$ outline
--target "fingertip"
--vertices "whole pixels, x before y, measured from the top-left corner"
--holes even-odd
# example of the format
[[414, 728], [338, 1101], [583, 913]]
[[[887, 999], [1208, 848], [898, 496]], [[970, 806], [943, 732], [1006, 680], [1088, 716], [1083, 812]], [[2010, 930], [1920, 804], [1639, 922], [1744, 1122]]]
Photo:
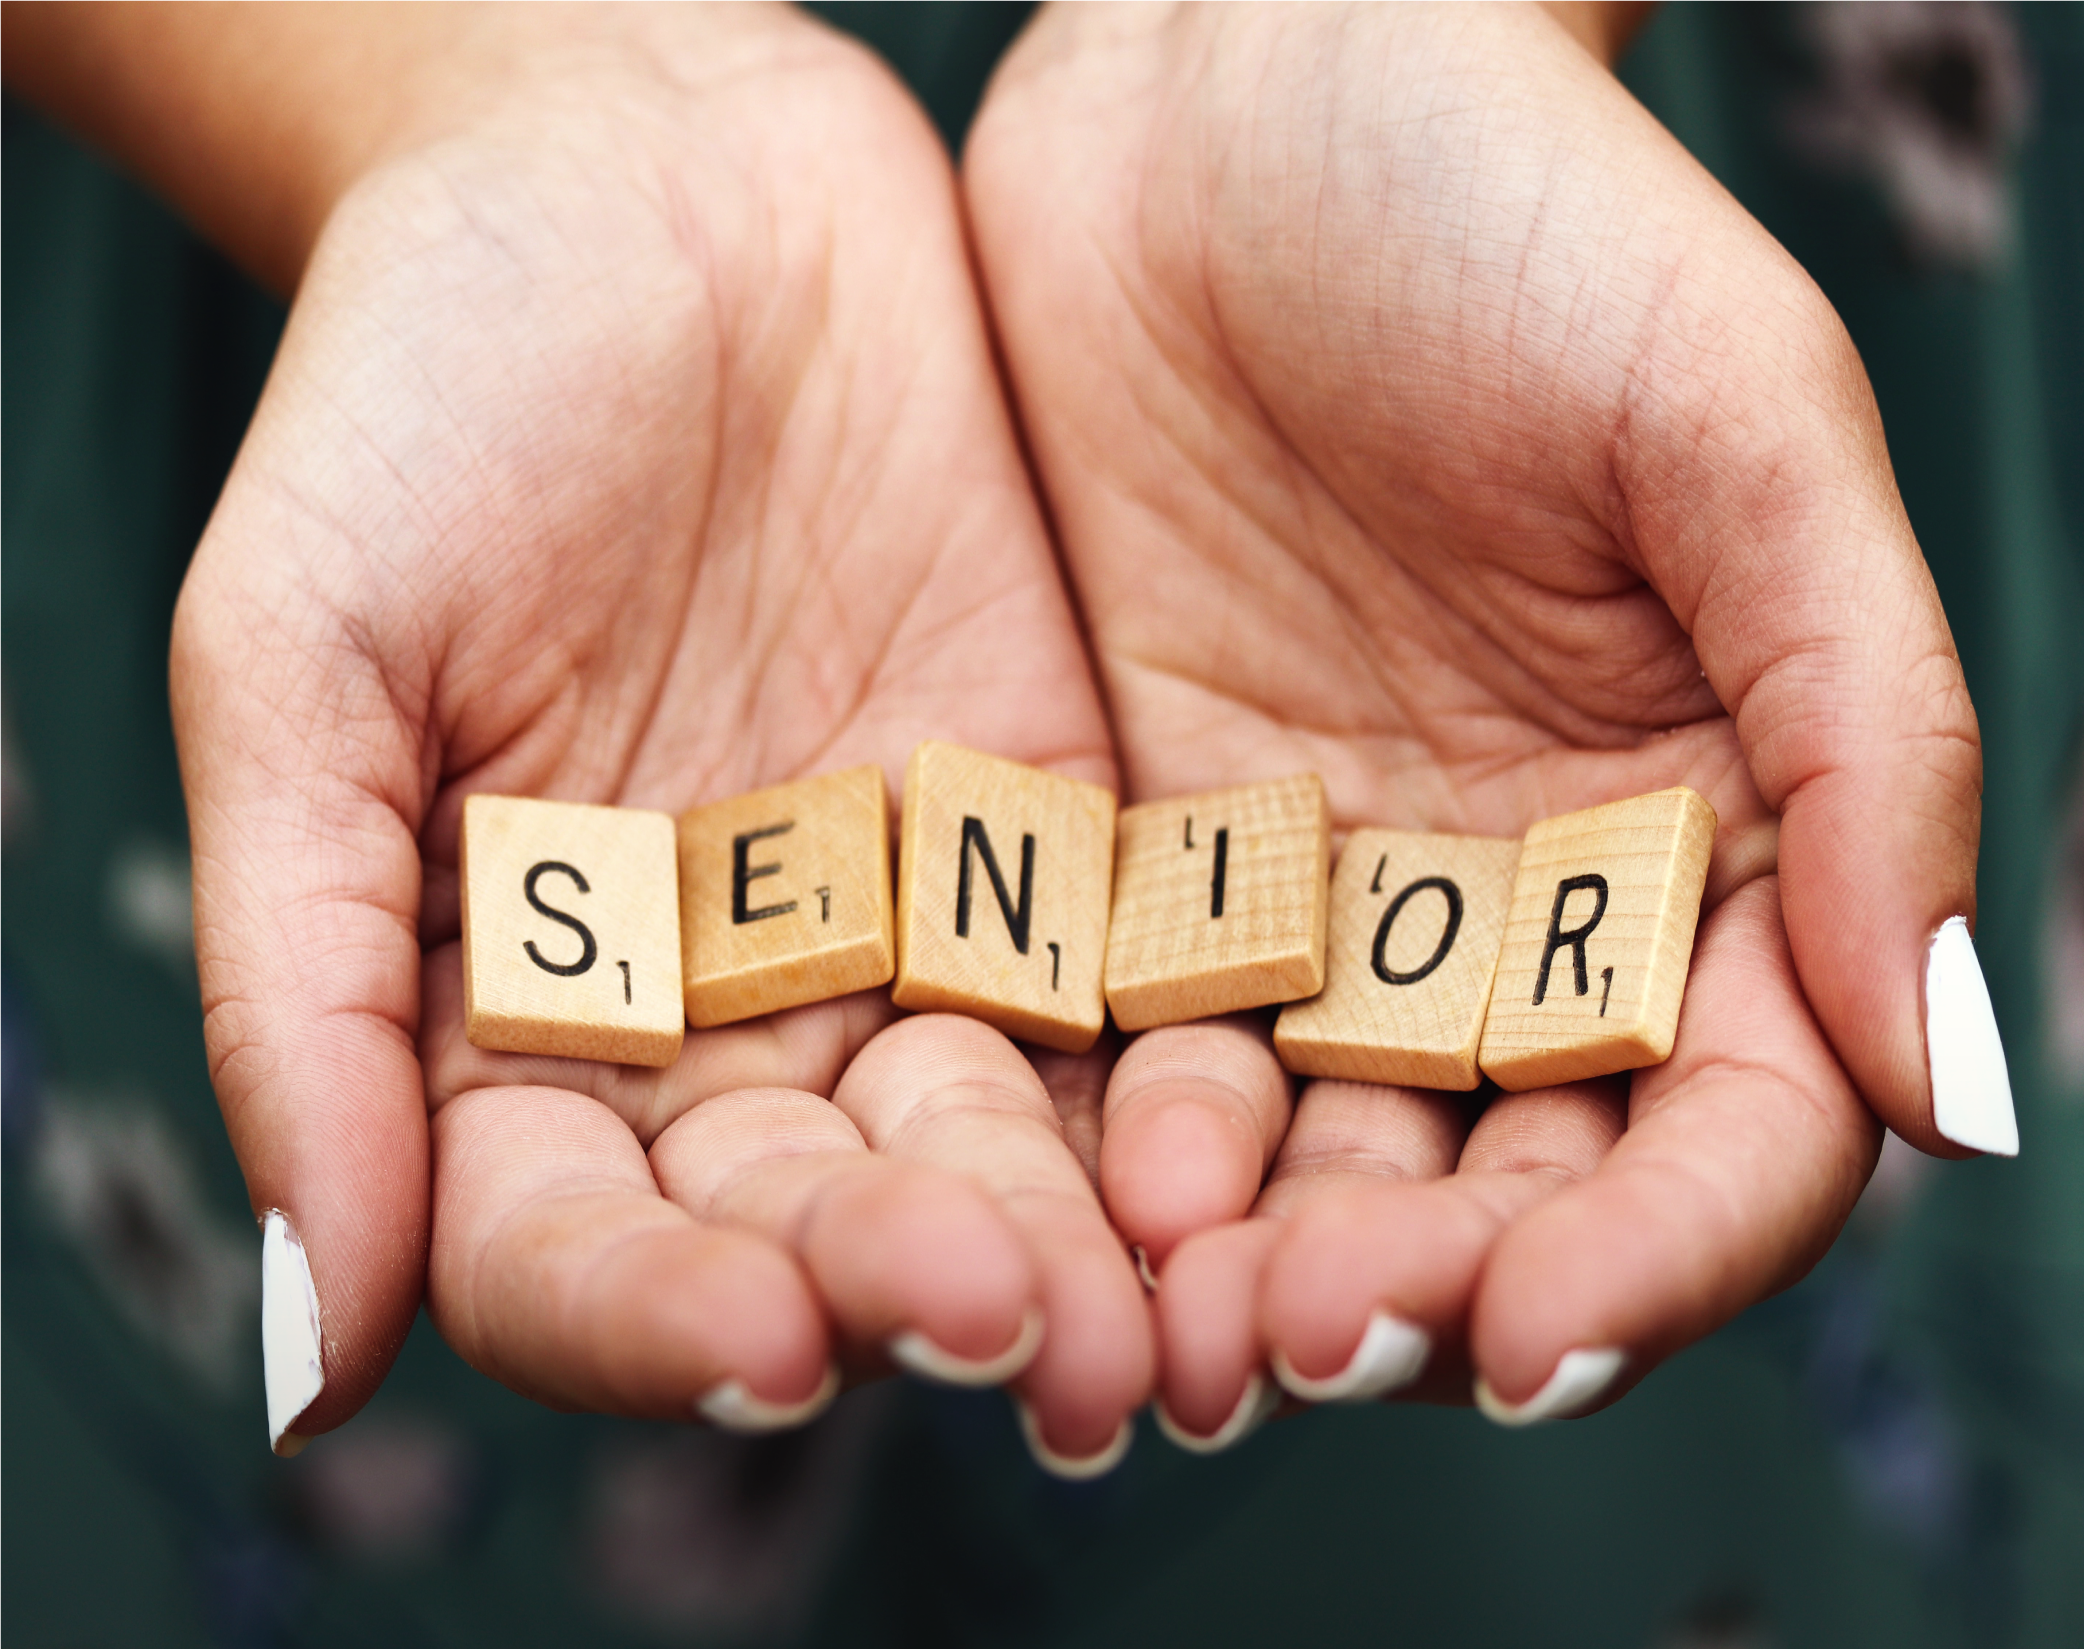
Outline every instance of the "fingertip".
[[957, 1174], [887, 1159], [864, 1159], [817, 1200], [800, 1238], [800, 1251], [827, 1304], [850, 1337], [882, 1344], [901, 1365], [927, 1377], [958, 1384], [998, 1383], [1027, 1364], [1042, 1336], [1037, 1268], [1026, 1246], [986, 1195]]
[[961, 1388], [988, 1388], [1006, 1383], [1028, 1367], [1041, 1347], [1046, 1323], [1040, 1307], [1030, 1307], [1023, 1315], [1021, 1326], [1004, 1351], [980, 1359], [955, 1355], [916, 1329], [902, 1331], [888, 1341], [888, 1353], [900, 1366], [920, 1377]]
[[[272, 1447], [292, 1432], [307, 1439], [337, 1428], [358, 1413], [386, 1377], [410, 1331], [424, 1297], [430, 1226], [429, 1142], [417, 1068], [402, 1041], [364, 1024], [345, 1028], [301, 1057], [295, 1094], [270, 1093], [268, 1105], [244, 1111], [234, 1132], [262, 1213], [263, 1366]], [[304, 1071], [325, 1072], [330, 1079], [318, 1093], [308, 1090]], [[358, 1107], [349, 1096], [359, 1091], [371, 1101]]]
[[1476, 1277], [1501, 1222], [1498, 1213], [1448, 1182], [1370, 1187], [1313, 1203], [1286, 1222], [1265, 1263], [1257, 1302], [1259, 1327], [1277, 1377], [1291, 1394], [1310, 1402], [1359, 1401], [1387, 1396], [1417, 1381], [1427, 1371], [1439, 1340], [1457, 1337]]
[[841, 1385], [838, 1367], [828, 1365], [825, 1378], [807, 1398], [793, 1403], [776, 1403], [754, 1395], [743, 1380], [729, 1376], [698, 1397], [695, 1406], [698, 1415], [721, 1429], [743, 1435], [761, 1435], [800, 1427], [819, 1417], [835, 1400]]
[[1260, 1187], [1264, 1171], [1262, 1140], [1232, 1104], [1189, 1083], [1142, 1094], [1138, 1103], [1123, 1110], [1103, 1134], [1100, 1157], [1101, 1196], [1112, 1221], [1127, 1240], [1142, 1248], [1151, 1264], [1161, 1266], [1184, 1237], [1246, 1215]]
[[1066, 1482], [1092, 1481], [1113, 1472], [1126, 1458], [1134, 1441], [1134, 1420], [1126, 1415], [1099, 1446], [1085, 1449], [1060, 1447], [1046, 1430], [1044, 1422], [1032, 1406], [1016, 1392], [1014, 1400], [1019, 1429], [1033, 1459], [1047, 1474]]
[[1249, 1211], [1289, 1124], [1292, 1108], [1290, 1080], [1279, 1064], [1264, 1024], [1245, 1015], [1147, 1031], [1129, 1044], [1110, 1076], [1104, 1103], [1099, 1175], [1103, 1200], [1118, 1230], [1159, 1266], [1183, 1238], [1243, 1216]]
[[[814, 1414], [835, 1374], [821, 1310], [801, 1272], [787, 1256], [753, 1234], [677, 1221], [625, 1242], [595, 1271], [573, 1311], [571, 1332], [547, 1349], [552, 1386], [589, 1404], [647, 1417], [684, 1418], [700, 1411], [722, 1388], [736, 1384], [743, 1396], [735, 1406], [756, 1428], [765, 1414], [774, 1425], [798, 1423], [787, 1416]], [[561, 1379], [556, 1363], [572, 1359]]]
[[1518, 1428], [1559, 1419], [1576, 1418], [1608, 1403], [1621, 1393], [1612, 1388], [1629, 1363], [1627, 1352], [1613, 1346], [1568, 1349], [1557, 1361], [1546, 1380], [1517, 1400], [1505, 1397], [1480, 1372], [1473, 1381], [1474, 1404], [1488, 1419], [1503, 1427]]
[[1230, 1422], [1264, 1359], [1254, 1313], [1262, 1272], [1280, 1230], [1274, 1221], [1248, 1219], [1202, 1232], [1182, 1243], [1166, 1264], [1156, 1299], [1160, 1342], [1162, 1403], [1174, 1422], [1192, 1434], [1211, 1437]]
[[1121, 1247], [1095, 1216], [1074, 1218], [1068, 1211], [1031, 1233], [1051, 1254], [1043, 1275], [1048, 1330], [1032, 1363], [1014, 1384], [1056, 1448], [1074, 1457], [1101, 1449], [1151, 1396], [1157, 1375], [1158, 1351], [1153, 1309]]
[[1989, 997], [1968, 929], [1975, 907], [1978, 824], [1977, 739], [1973, 717], [1952, 735], [1904, 739], [1917, 758], [1872, 762], [1821, 775], [1786, 800], [1780, 837], [1778, 890], [1787, 943], [1808, 1004], [1864, 1101], [1899, 1136], [1929, 1154], [1954, 1158], [2018, 1141], [2008, 1078]]

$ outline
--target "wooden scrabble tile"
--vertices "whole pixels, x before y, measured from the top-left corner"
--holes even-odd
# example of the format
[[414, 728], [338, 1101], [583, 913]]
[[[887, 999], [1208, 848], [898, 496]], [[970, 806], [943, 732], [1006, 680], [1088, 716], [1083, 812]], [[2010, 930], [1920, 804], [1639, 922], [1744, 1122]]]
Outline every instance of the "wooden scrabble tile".
[[1713, 808], [1692, 789], [1676, 788], [1542, 821], [1525, 838], [1479, 1056], [1482, 1071], [1506, 1089], [1516, 1091], [1661, 1063], [1671, 1053], [1717, 821]]
[[695, 1027], [714, 1026], [887, 984], [895, 970], [887, 796], [880, 768], [863, 766], [734, 798], [690, 811], [678, 820], [681, 951], [687, 1019]]
[[664, 813], [478, 794], [465, 801], [460, 857], [466, 1035], [479, 1048], [653, 1065], [671, 1064], [679, 1051], [684, 1033], [673, 820]]
[[897, 899], [897, 972], [892, 998], [902, 1007], [967, 1013], [1013, 1035], [1064, 1051], [1082, 1052], [1096, 1040], [1105, 1020], [1101, 986], [1107, 931], [1116, 803], [1105, 789], [943, 743], [928, 741], [914, 751], [905, 778]]
[[1330, 826], [1322, 782], [1313, 774], [1136, 806], [1123, 810], [1118, 821], [1114, 904], [1109, 927], [1106, 979], [1107, 1000], [1120, 1029], [1136, 1030], [1316, 995], [1324, 983]]
[[1463, 1091], [1479, 1084], [1477, 1055], [1522, 845], [1513, 840], [1366, 829], [1348, 838], [1333, 879], [1324, 991], [1284, 1008], [1273, 1033], [1277, 1052], [1286, 1068], [1300, 1075]]

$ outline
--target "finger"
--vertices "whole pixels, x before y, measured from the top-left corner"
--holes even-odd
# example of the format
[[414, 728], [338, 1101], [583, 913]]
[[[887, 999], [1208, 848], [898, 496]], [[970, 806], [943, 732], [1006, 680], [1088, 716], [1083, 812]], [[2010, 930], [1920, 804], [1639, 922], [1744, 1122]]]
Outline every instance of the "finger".
[[1336, 1084], [1359, 1095], [1377, 1096], [1373, 1109], [1405, 1117], [1404, 1139], [1369, 1137], [1386, 1131], [1382, 1122], [1361, 1137], [1365, 1156], [1343, 1138], [1361, 1132], [1353, 1122], [1329, 1131], [1318, 1117], [1315, 1087], [1298, 1114], [1299, 1149], [1320, 1152], [1341, 1171], [1308, 1177], [1277, 1176], [1263, 1201], [1289, 1215], [1259, 1290], [1259, 1325], [1273, 1369], [1291, 1394], [1312, 1401], [1364, 1401], [1395, 1394], [1431, 1401], [1468, 1402], [1469, 1385], [1464, 1325], [1486, 1255], [1501, 1230], [1529, 1208], [1597, 1167], [1623, 1131], [1623, 1082], [1605, 1079], [1496, 1097], [1464, 1141], [1459, 1106], [1450, 1096]]
[[1044, 1464], [1071, 1476], [1106, 1468], [1126, 1449], [1132, 1412], [1150, 1395], [1155, 1354], [1148, 1307], [1123, 1245], [1108, 1224], [1090, 1183], [1066, 1142], [1055, 1108], [1037, 1072], [1007, 1038], [974, 1021], [947, 1015], [925, 1015], [900, 1021], [871, 1042], [849, 1068], [833, 1097], [878, 1154], [963, 1174], [982, 1188], [1021, 1236], [1036, 1269], [1044, 1326], [1040, 1350], [1015, 1386], [1030, 1438]]
[[1269, 1416], [1280, 1392], [1264, 1372], [1253, 1310], [1259, 1279], [1280, 1231], [1273, 1220], [1250, 1219], [1228, 1222], [1197, 1233], [1180, 1243], [1163, 1266], [1155, 1299], [1161, 1370], [1157, 1418], [1168, 1439], [1192, 1452], [1212, 1453], [1239, 1443]]
[[418, 898], [421, 755], [381, 674], [353, 643], [279, 587], [227, 571], [228, 544], [243, 537], [295, 535], [236, 475], [185, 584], [174, 629], [171, 688], [194, 858], [195, 927], [207, 1051], [221, 1108], [256, 1214], [268, 1214], [263, 1269], [264, 1340], [271, 1444], [286, 1454], [356, 1413], [387, 1372], [421, 1302], [428, 1235], [428, 1131], [414, 1041], [419, 1011]]
[[845, 1337], [871, 1354], [859, 1361], [881, 1373], [883, 1350], [917, 1372], [958, 1384], [997, 1384], [1024, 1368], [1041, 1337], [1042, 1314], [1035, 1268], [1022, 1239], [983, 1191], [970, 1181], [940, 1168], [871, 1155], [853, 1123], [835, 1106], [813, 1095], [779, 1090], [746, 1090], [709, 1099], [668, 1128], [651, 1148], [651, 1160], [660, 1188], [698, 1220], [728, 1222], [758, 1233], [799, 1258]]
[[870, 992], [738, 1025], [690, 1033], [675, 1064], [655, 1070], [476, 1049], [463, 1036], [460, 952], [453, 944], [428, 956], [426, 1056], [432, 1108], [482, 1088], [553, 1087], [597, 1099], [647, 1146], [655, 1188], [700, 1222], [729, 1224], [762, 1236], [803, 1265], [862, 1373], [887, 1373], [886, 1348], [908, 1367], [957, 1383], [996, 1383], [1026, 1363], [1040, 1334], [1040, 1308], [1025, 1246], [978, 1189], [958, 1176], [871, 1156], [853, 1124], [826, 1100], [849, 1059], [892, 1015], [886, 992]]
[[854, 1054], [896, 1016], [886, 991], [869, 991], [728, 1026], [687, 1032], [679, 1058], [669, 1067], [653, 1068], [478, 1049], [466, 1040], [460, 945], [447, 944], [429, 953], [425, 959], [423, 1050], [429, 1107], [437, 1109], [455, 1094], [490, 1086], [547, 1086], [585, 1094], [608, 1106], [647, 1147], [683, 1115], [719, 1095], [747, 1089], [787, 1089], [828, 1097]]
[[1290, 1087], [1263, 1022], [1244, 1015], [1156, 1029], [1133, 1039], [1116, 1064], [1104, 1097], [1099, 1179], [1108, 1214], [1127, 1241], [1142, 1248], [1152, 1266], [1162, 1266], [1174, 1247], [1188, 1234], [1243, 1217], [1251, 1207], [1290, 1120]]
[[[1185, 1447], [1207, 1451], [1235, 1442], [1267, 1411], [1278, 1392], [1263, 1370], [1266, 1344], [1258, 1311], [1268, 1260], [1291, 1238], [1287, 1225], [1314, 1207], [1375, 1186], [1447, 1173], [1467, 1132], [1461, 1103], [1453, 1096], [1348, 1082], [1320, 1081], [1307, 1087], [1253, 1219], [1220, 1226], [1185, 1239], [1165, 1265], [1158, 1294], [1163, 1375], [1159, 1418], [1168, 1435]], [[1334, 1264], [1344, 1267], [1352, 1256], [1340, 1255]]]
[[[2008, 1079], [1966, 926], [1943, 938], [1951, 919], [1973, 924], [1982, 778], [1978, 728], [1944, 612], [1897, 492], [1876, 404], [1855, 348], [1822, 294], [1756, 225], [1717, 200], [1721, 253], [1687, 252], [1683, 288], [1701, 280], [1714, 290], [1668, 292], [1632, 384], [1627, 437], [1616, 454], [1621, 536], [1690, 633], [1709, 682], [1732, 713], [1754, 782], [1781, 819], [1778, 859], [1789, 944], [1809, 1003], [1859, 1090], [1902, 1137], [1941, 1154], [2018, 1150]], [[1740, 270], [1750, 289], [1743, 305], [1723, 301]]]
[[1656, 1362], [1807, 1271], [1835, 1237], [1877, 1160], [1881, 1131], [1833, 1057], [1797, 983], [1781, 927], [1778, 891], [1769, 877], [1742, 889], [1703, 921], [1674, 1053], [1634, 1082], [1628, 1131], [1596, 1173], [1559, 1193], [1503, 1231], [1486, 1262], [1471, 1317], [1471, 1349], [1480, 1375], [1479, 1402], [1509, 1422], [1582, 1411], [1610, 1400]]
[[808, 1418], [837, 1390], [820, 1305], [800, 1270], [776, 1246], [745, 1230], [699, 1222], [660, 1195], [641, 1148], [623, 1123], [595, 1100], [547, 1087], [477, 1089], [456, 1098], [434, 1115], [435, 1233], [428, 1273], [430, 1311], [440, 1332], [471, 1365], [524, 1393], [555, 1405], [661, 1419], [709, 1418], [742, 1429], [766, 1429]]

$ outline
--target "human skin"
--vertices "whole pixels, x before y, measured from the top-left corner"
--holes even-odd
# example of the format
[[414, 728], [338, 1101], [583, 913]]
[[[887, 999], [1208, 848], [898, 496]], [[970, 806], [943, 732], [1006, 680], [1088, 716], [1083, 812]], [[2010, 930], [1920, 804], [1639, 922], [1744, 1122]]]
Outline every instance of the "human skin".
[[[1150, 1387], [1152, 1326], [1088, 1178], [1101, 1173], [1117, 1226], [1162, 1264], [1167, 1407], [1192, 1432], [1215, 1431], [1268, 1355], [1313, 1376], [1338, 1368], [1374, 1308], [1422, 1323], [1438, 1344], [1421, 1392], [1463, 1397], [1473, 1370], [1518, 1399], [1572, 1346], [1626, 1346], [1633, 1373], [1796, 1273], [1829, 1241], [1873, 1162], [1877, 1128], [1844, 1072], [1924, 1144], [1913, 955], [1938, 916], [1972, 909], [1975, 732], [1856, 362], [1816, 292], [1552, 21], [1521, 13], [1046, 14], [1002, 77], [973, 146], [968, 193], [1009, 365], [1106, 685], [1130, 799], [1314, 768], [1342, 821], [1514, 833], [1544, 813], [1688, 780], [1724, 817], [1682, 1042], [1659, 1073], [1493, 1104], [1478, 1124], [1441, 1096], [1317, 1084], [1299, 1107], [1251, 1021], [1146, 1036], [1113, 1073], [1099, 1158], [1101, 1062], [1033, 1059], [981, 1027], [859, 1000], [694, 1037], [665, 1076], [481, 1053], [458, 1034], [453, 837], [462, 794], [481, 789], [672, 808], [859, 760], [890, 772], [929, 734], [1111, 783], [1112, 746], [993, 378], [944, 157], [881, 70], [789, 13], [310, 11], [148, 13], [8, 13], [9, 76], [140, 168], [249, 265], [299, 296], [282, 358], [183, 598], [173, 660], [214, 1071], [256, 1206], [291, 1211], [325, 1311], [326, 1385], [299, 1434], [344, 1420], [382, 1377], [426, 1280], [437, 1324], [477, 1365], [551, 1402], [668, 1415], [730, 1379], [780, 1408], [812, 1393], [830, 1356], [866, 1374], [902, 1327], [982, 1359], [1039, 1303], [1047, 1337], [1019, 1386], [1056, 1453], [1094, 1454]], [[1933, 905], [1867, 910], [1847, 890], [1866, 875]], [[1579, 39], [1612, 42], [1597, 11], [1574, 8]]]
[[1423, 1330], [1433, 1352], [1410, 1394], [1468, 1401], [1473, 1374], [1507, 1412], [1531, 1398], [1572, 1350], [1620, 1352], [1621, 1371], [1577, 1408], [1612, 1399], [1668, 1354], [1802, 1273], [1831, 1242], [1874, 1164], [1882, 1119], [1924, 1150], [1964, 1155], [1935, 1130], [1922, 1036], [1921, 969], [1937, 927], [1973, 910], [1980, 764], [1976, 725], [1942, 612], [1896, 492], [1872, 392], [1842, 325], [1804, 273], [1620, 87], [1599, 57], [1613, 35], [1530, 7], [1052, 7], [1003, 63], [966, 150], [965, 183], [995, 325], [1115, 725], [1126, 802], [1310, 770], [1324, 775], [1337, 829], [1369, 825], [1513, 836], [1544, 816], [1684, 782], [1710, 798], [1721, 820], [1676, 1051], [1656, 1070], [1468, 1107], [1442, 1095], [1317, 1082], [1292, 1106], [1260, 1019], [1169, 1029], [1131, 1044], [1105, 1098], [1102, 1186], [1115, 1225], [1159, 1264], [1163, 1402], [1183, 1431], [1206, 1438], [1247, 1410], [1264, 1363], [1322, 1382], [1347, 1365], [1373, 1312]]
[[266, 392], [182, 590], [173, 639], [171, 690], [194, 848], [198, 948], [211, 1070], [255, 1210], [285, 1210], [311, 1263], [322, 1318], [324, 1386], [280, 1446], [341, 1424], [377, 1387], [425, 1294], [437, 1327], [475, 1366], [551, 1404], [680, 1419], [728, 1388], [740, 1423], [767, 1424], [814, 1408], [833, 1364], [869, 1376], [906, 1332], [971, 1365], [1006, 1354], [1040, 1311], [1042, 1348], [1013, 1379], [1048, 1448], [1074, 1460], [1102, 1451], [1150, 1392], [1155, 1346], [1148, 1302], [1094, 1192], [1098, 1067], [1047, 1059], [1056, 1094], [996, 1031], [946, 1015], [897, 1021], [883, 992], [690, 1036], [664, 1072], [481, 1052], [462, 1039], [455, 862], [462, 798], [483, 791], [675, 810], [790, 778], [871, 761], [896, 785], [917, 741], [941, 736], [1106, 785], [1115, 781], [1107, 728], [992, 366], [946, 153], [902, 88], [868, 55], [791, 9], [10, 10], [6, 51], [11, 80], [117, 151], [295, 303]]

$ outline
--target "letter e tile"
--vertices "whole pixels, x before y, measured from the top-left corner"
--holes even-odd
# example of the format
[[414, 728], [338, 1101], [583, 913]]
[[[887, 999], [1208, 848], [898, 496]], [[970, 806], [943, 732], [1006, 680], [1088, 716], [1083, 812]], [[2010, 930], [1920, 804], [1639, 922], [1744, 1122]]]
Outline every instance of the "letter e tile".
[[678, 820], [682, 957], [687, 1021], [700, 1029], [885, 985], [895, 969], [887, 794], [880, 768], [863, 766], [725, 800], [692, 810]]
[[477, 794], [466, 798], [460, 842], [460, 874], [467, 1039], [480, 1048], [659, 1066], [676, 1059], [684, 1034], [673, 822], [665, 813]]
[[905, 1008], [967, 1013], [1008, 1033], [1061, 1051], [1082, 1052], [1096, 1041], [1105, 1019], [1102, 991], [1116, 803], [1106, 789], [932, 740], [917, 747], [908, 766], [903, 803], [897, 906], [897, 970], [892, 999]]
[[1550, 819], [1533, 826], [1525, 838], [1479, 1056], [1481, 1070], [1507, 1090], [1518, 1091], [1661, 1063], [1672, 1050], [1716, 826], [1715, 811], [1701, 795], [1682, 786]]

